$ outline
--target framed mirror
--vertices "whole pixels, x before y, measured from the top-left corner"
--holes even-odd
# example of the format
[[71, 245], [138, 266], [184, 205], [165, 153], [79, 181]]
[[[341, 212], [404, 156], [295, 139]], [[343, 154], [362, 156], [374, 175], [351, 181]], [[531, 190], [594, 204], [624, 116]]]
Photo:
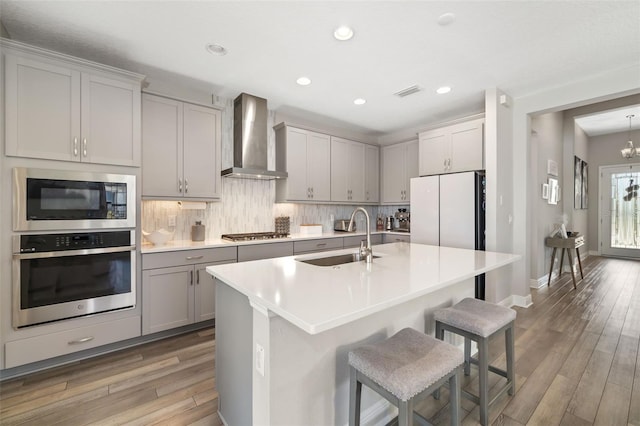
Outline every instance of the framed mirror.
[[558, 180], [553, 178], [549, 178], [548, 180], [549, 190], [548, 200], [548, 204], [557, 204], [559, 199], [559, 189]]

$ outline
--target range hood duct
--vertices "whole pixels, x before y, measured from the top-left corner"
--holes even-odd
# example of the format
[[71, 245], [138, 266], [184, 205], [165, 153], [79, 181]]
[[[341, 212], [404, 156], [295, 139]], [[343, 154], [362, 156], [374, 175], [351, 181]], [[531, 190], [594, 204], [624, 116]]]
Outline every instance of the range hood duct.
[[228, 177], [268, 180], [286, 178], [288, 174], [284, 172], [267, 170], [268, 159], [267, 106], [267, 100], [244, 93], [241, 93], [234, 101], [233, 146], [233, 167], [223, 170], [221, 176]]

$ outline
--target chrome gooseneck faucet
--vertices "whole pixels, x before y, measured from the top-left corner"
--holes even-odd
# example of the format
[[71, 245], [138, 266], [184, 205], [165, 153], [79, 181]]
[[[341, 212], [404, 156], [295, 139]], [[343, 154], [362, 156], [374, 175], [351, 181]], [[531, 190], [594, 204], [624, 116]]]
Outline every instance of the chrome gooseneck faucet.
[[371, 243], [370, 232], [370, 218], [368, 213], [365, 209], [361, 207], [357, 207], [352, 213], [349, 222], [348, 231], [352, 231], [353, 227], [354, 219], [357, 212], [360, 211], [365, 215], [366, 221], [366, 248], [361, 243], [360, 250], [360, 256], [366, 256], [366, 263], [371, 263], [373, 256]]

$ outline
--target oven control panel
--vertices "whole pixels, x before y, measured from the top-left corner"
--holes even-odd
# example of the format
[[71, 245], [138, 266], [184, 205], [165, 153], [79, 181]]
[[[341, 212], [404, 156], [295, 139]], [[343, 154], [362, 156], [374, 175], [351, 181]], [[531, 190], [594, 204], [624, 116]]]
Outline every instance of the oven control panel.
[[57, 251], [89, 249], [127, 246], [131, 245], [131, 231], [117, 231], [113, 232], [96, 232], [72, 233], [50, 234], [20, 235], [20, 253], [36, 253]]

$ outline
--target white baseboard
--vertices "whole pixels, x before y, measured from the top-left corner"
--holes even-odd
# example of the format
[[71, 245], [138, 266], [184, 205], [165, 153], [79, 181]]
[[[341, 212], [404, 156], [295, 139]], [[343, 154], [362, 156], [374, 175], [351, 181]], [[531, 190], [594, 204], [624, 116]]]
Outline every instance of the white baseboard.
[[382, 399], [361, 413], [361, 424], [368, 426], [384, 426], [397, 416], [397, 408], [390, 403], [386, 399]]
[[531, 295], [523, 296], [515, 295], [511, 295], [499, 302], [498, 301], [498, 305], [509, 307], [515, 306], [527, 308], [533, 304]]

